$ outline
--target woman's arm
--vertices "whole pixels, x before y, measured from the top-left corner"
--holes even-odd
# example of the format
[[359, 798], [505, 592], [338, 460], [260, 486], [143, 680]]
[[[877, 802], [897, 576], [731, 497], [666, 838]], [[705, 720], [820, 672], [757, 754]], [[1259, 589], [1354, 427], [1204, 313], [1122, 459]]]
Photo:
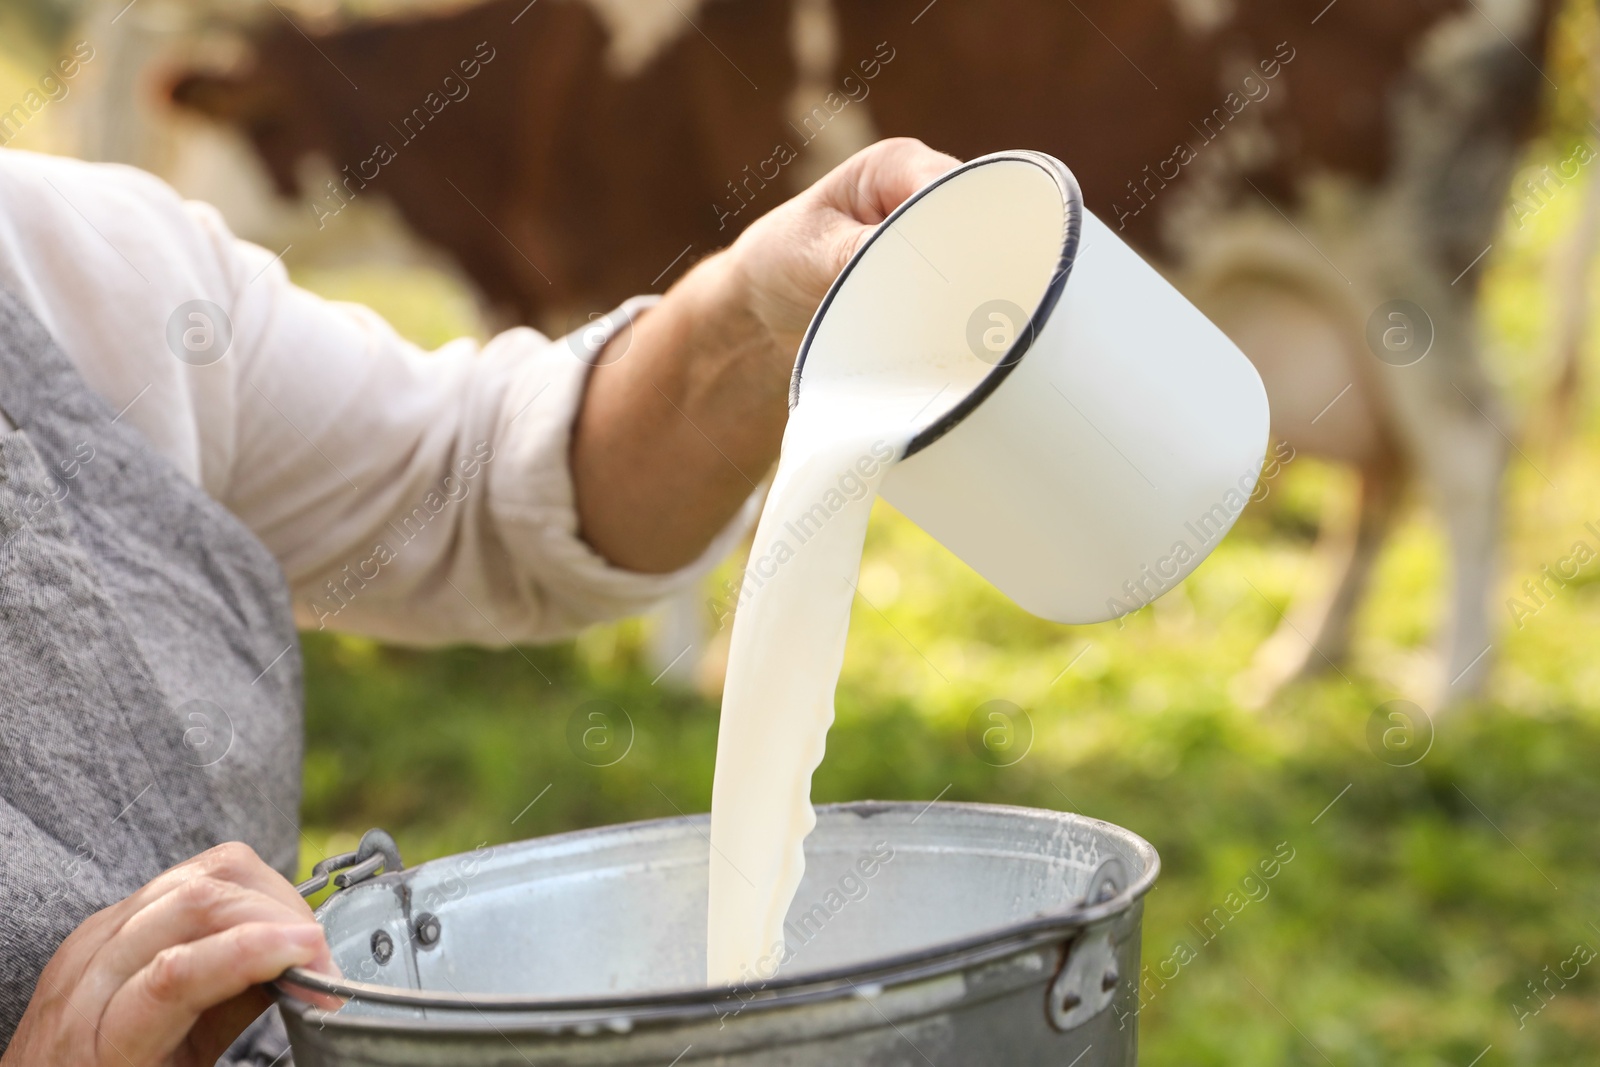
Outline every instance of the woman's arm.
[[911, 139], [883, 141], [854, 156], [806, 191], [756, 222], [731, 248], [700, 263], [632, 328], [612, 341], [590, 378], [574, 432], [571, 462], [582, 535], [606, 560], [635, 572], [669, 572], [693, 562], [734, 515], [776, 458], [786, 417], [790, 372], [805, 328], [831, 283], [876, 224], [921, 186], [958, 162]]
[[[742, 532], [731, 520], [775, 458], [786, 414], [785, 391], [800, 335], [827, 287], [872, 226], [918, 186], [955, 162], [914, 142], [895, 140], [866, 150], [804, 193], [755, 222], [731, 248], [700, 263], [591, 368], [580, 350], [527, 329], [508, 330], [481, 346], [465, 339], [425, 353], [367, 308], [327, 301], [292, 284], [276, 255], [235, 238], [212, 208], [183, 201], [158, 179], [131, 169], [0, 149], [0, 281], [28, 302], [98, 394], [182, 471], [230, 508], [270, 549], [288, 576], [299, 623], [417, 644], [534, 641], [562, 637], [593, 621], [634, 613], [690, 582]], [[196, 353], [177, 346], [199, 300], [221, 311], [214, 348]]]

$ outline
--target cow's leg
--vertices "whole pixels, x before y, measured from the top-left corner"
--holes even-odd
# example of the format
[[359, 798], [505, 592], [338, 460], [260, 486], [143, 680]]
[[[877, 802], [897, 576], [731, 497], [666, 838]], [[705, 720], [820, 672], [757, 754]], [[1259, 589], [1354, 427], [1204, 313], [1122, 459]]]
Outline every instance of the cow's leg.
[[1369, 465], [1362, 473], [1353, 516], [1349, 500], [1330, 500], [1308, 570], [1314, 575], [1269, 639], [1258, 649], [1249, 668], [1239, 678], [1235, 687], [1242, 702], [1251, 707], [1265, 706], [1285, 684], [1298, 679], [1339, 669], [1348, 657], [1356, 614], [1392, 524], [1405, 482], [1399, 462], [1388, 460]]
[[1445, 659], [1444, 704], [1475, 698], [1484, 690], [1493, 656], [1494, 635], [1488, 601], [1496, 575], [1500, 526], [1500, 501], [1499, 482], [1503, 472], [1505, 453], [1501, 439], [1480, 432], [1464, 462], [1458, 458], [1465, 474], [1470, 469], [1472, 483], [1450, 493], [1445, 509], [1445, 519], [1450, 535], [1453, 555], [1452, 610], [1444, 641]]
[[1449, 539], [1451, 596], [1439, 639], [1441, 654], [1438, 674], [1424, 698], [1439, 707], [1481, 695], [1494, 656], [1489, 597], [1495, 578], [1500, 528], [1500, 486], [1509, 447], [1487, 398], [1471, 401], [1464, 387], [1453, 404], [1447, 394], [1437, 394], [1444, 402], [1421, 424], [1427, 428], [1419, 448], [1420, 471], [1433, 494]]
[[1328, 500], [1316, 548], [1287, 616], [1236, 681], [1235, 692], [1246, 705], [1262, 706], [1290, 679], [1337, 665], [1347, 652], [1355, 612], [1394, 512], [1403, 470], [1372, 370], [1373, 361], [1346, 305], [1342, 283], [1319, 284], [1315, 276], [1289, 266], [1276, 266], [1270, 242], [1254, 254], [1238, 253], [1190, 287], [1203, 309], [1240, 347], [1260, 371], [1269, 399], [1274, 433], [1292, 446], [1294, 454], [1351, 464], [1361, 473], [1361, 490], [1354, 501], [1342, 494]]
[[1428, 678], [1411, 697], [1430, 709], [1476, 697], [1486, 683], [1494, 656], [1489, 597], [1495, 579], [1500, 527], [1501, 483], [1514, 429], [1483, 366], [1472, 294], [1456, 292], [1445, 273], [1416, 270], [1407, 287], [1426, 310], [1434, 341], [1424, 357], [1410, 365], [1384, 367], [1382, 380], [1405, 451], [1441, 520], [1449, 543], [1449, 598], [1437, 637], [1438, 656]]
[[655, 625], [646, 644], [647, 662], [657, 682], [679, 689], [688, 689], [694, 686], [709, 633], [704, 593], [698, 587], [692, 586], [673, 595], [654, 611]]
[[1302, 673], [1326, 670], [1348, 659], [1355, 616], [1386, 538], [1391, 529], [1404, 484], [1398, 460], [1387, 460], [1370, 466], [1361, 472], [1359, 510], [1353, 536], [1345, 536], [1350, 547], [1345, 553], [1345, 564], [1326, 595], [1321, 608], [1308, 608], [1305, 631], [1318, 655], [1307, 657]]

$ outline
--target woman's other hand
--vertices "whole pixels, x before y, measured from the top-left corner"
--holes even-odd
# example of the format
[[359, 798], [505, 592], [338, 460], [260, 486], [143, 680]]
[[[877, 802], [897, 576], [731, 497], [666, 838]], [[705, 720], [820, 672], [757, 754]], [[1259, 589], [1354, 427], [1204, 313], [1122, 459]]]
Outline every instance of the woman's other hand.
[[89, 917], [61, 945], [45, 969], [16, 1032], [0, 1061], [0, 1067], [211, 1067], [247, 1025], [272, 1003], [261, 986], [295, 965], [335, 973], [323, 931], [294, 887], [241, 842], [215, 847], [162, 873], [128, 898]]

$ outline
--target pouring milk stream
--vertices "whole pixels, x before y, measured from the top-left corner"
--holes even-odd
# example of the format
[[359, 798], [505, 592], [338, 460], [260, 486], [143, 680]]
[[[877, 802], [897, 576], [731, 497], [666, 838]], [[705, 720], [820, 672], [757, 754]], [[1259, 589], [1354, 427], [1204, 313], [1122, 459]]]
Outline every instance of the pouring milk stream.
[[823, 758], [868, 520], [880, 482], [907, 442], [912, 418], [928, 405], [940, 383], [919, 389], [906, 382], [901, 388], [844, 385], [808, 392], [793, 412], [783, 440], [782, 457], [753, 541], [742, 604], [735, 619], [718, 741], [713, 807], [708, 976], [713, 985], [771, 978], [781, 952], [781, 928], [804, 869], [802, 843], [816, 821], [809, 801], [811, 775]]
[[803, 840], [814, 826], [810, 780], [824, 753], [868, 519], [878, 491], [1025, 608], [1061, 622], [1094, 622], [1134, 609], [1180, 582], [1221, 538], [1250, 495], [1267, 443], [1266, 397], [1254, 369], [1230, 341], [1086, 210], [1069, 171], [1047, 155], [1012, 152], [972, 161], [929, 185], [886, 221], [836, 282], [802, 346], [791, 413], [772, 487], [756, 531], [736, 613], [720, 722], [712, 805], [707, 957], [708, 984], [737, 985], [768, 980], [787, 959], [782, 927], [804, 871]]

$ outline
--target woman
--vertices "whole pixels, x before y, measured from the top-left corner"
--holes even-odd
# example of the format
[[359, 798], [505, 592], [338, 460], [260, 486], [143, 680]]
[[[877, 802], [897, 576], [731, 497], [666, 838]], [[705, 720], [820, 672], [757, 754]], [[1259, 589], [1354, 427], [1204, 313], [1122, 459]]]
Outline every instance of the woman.
[[779, 450], [790, 367], [804, 328], [831, 281], [877, 221], [954, 161], [912, 141], [888, 141], [866, 150], [698, 265], [656, 303], [630, 301], [593, 334], [554, 343], [524, 328], [424, 355], [365, 308], [330, 304], [294, 287], [272, 255], [232, 238], [215, 213], [134, 170], [0, 150], [0, 790], [0, 907], [10, 924], [0, 961], [0, 1066], [112, 1067], [250, 1062], [270, 1039], [261, 985], [291, 966], [332, 967], [321, 931], [288, 880], [296, 863], [301, 699], [295, 621], [417, 643], [543, 641], [639, 608], [692, 580], [738, 537], [742, 505]]

